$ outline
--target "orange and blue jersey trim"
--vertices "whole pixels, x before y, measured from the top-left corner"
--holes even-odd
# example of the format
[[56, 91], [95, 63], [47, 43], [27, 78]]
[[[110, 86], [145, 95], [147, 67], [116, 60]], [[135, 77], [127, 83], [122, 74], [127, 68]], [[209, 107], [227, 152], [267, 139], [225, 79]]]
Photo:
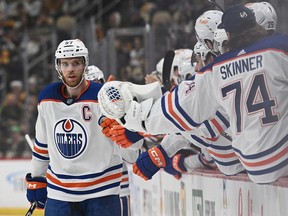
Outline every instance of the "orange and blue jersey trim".
[[176, 87], [173, 92], [168, 93], [168, 94], [161, 98], [161, 103], [162, 111], [165, 117], [175, 125], [179, 130], [184, 131], [188, 131], [193, 129], [194, 128], [199, 126], [200, 124], [195, 122], [183, 109], [180, 105], [178, 95], [178, 87]]
[[122, 174], [122, 164], [120, 164], [109, 168], [103, 171], [104, 172], [76, 176], [74, 175], [57, 174], [53, 172], [51, 166], [48, 167], [48, 171], [46, 175], [48, 182], [48, 187], [52, 189], [60, 191], [71, 194], [75, 194], [82, 195], [95, 193], [99, 192], [113, 188], [119, 187], [121, 182]]
[[33, 149], [33, 156], [41, 160], [48, 161], [49, 159], [48, 147], [47, 144], [40, 143], [37, 139], [36, 137], [35, 140], [35, 141]]
[[239, 149], [234, 148], [234, 150], [239, 156], [242, 163], [245, 167], [248, 173], [252, 175], [261, 175], [271, 173], [276, 171], [288, 165], [288, 149], [287, 145], [288, 139], [288, 134], [286, 134], [278, 143], [274, 145], [270, 148], [262, 152], [257, 153], [252, 155], [246, 155], [242, 153]]

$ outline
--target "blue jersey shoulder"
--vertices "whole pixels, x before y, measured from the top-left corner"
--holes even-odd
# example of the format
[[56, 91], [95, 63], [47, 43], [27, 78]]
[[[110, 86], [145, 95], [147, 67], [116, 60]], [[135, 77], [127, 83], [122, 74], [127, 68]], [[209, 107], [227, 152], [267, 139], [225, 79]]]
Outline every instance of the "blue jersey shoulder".
[[104, 85], [99, 83], [98, 83], [90, 81], [89, 80], [90, 84], [90, 85], [88, 89], [83, 93], [79, 99], [82, 100], [98, 100], [98, 93], [101, 88]]
[[281, 50], [285, 52], [288, 52], [288, 35], [274, 34], [276, 35], [268, 36], [266, 37], [253, 44], [245, 49], [244, 50], [248, 53], [256, 51], [260, 50], [259, 51], [268, 49], [272, 49]]
[[61, 92], [61, 88], [63, 84], [62, 82], [57, 82], [47, 85], [40, 93], [38, 99], [38, 103], [42, 101], [42, 100], [49, 99], [60, 99]]
[[[47, 85], [40, 93], [38, 99], [38, 103], [39, 103], [43, 100], [47, 99], [54, 100], [60, 100], [66, 103], [67, 103], [67, 98], [64, 98], [62, 91], [61, 93], [64, 84], [61, 82], [57, 82]], [[83, 92], [79, 98], [73, 100], [73, 103], [78, 101], [85, 100], [98, 100], [98, 93], [100, 89], [102, 86], [102, 84], [97, 83], [89, 81], [89, 84], [87, 89]]]

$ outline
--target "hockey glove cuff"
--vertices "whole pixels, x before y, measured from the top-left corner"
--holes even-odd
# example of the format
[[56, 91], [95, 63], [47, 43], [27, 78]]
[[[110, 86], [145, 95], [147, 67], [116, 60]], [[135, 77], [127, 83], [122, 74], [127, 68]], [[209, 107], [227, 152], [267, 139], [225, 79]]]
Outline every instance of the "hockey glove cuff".
[[47, 198], [47, 182], [46, 178], [42, 177], [36, 177], [32, 178], [31, 176], [31, 172], [26, 175], [26, 181], [27, 191], [26, 195], [27, 199], [30, 203], [37, 202], [37, 208], [43, 209], [45, 205]]
[[141, 135], [137, 132], [134, 132], [127, 129], [120, 125], [116, 125], [110, 130], [111, 138], [115, 143], [124, 148], [127, 148], [133, 144], [144, 138], [145, 137]]

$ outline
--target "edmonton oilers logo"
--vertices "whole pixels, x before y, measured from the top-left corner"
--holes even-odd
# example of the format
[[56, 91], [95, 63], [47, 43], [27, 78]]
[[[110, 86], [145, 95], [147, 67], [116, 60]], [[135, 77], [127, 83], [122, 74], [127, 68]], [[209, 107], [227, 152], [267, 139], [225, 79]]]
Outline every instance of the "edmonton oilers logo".
[[83, 152], [87, 145], [87, 136], [86, 132], [81, 124], [75, 120], [71, 119], [63, 119], [56, 123], [54, 130], [54, 140], [58, 150], [64, 158], [70, 159], [74, 158], [81, 154]]

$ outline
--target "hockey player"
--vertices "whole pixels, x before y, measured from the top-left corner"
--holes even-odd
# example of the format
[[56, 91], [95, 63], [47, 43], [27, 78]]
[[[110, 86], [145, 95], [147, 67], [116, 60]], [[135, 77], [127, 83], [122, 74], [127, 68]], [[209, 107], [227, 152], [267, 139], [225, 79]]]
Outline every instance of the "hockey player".
[[110, 140], [105, 137], [101, 132], [102, 128], [98, 124], [98, 118], [102, 115], [100, 111], [97, 98], [97, 94], [102, 85], [97, 83], [87, 81], [84, 76], [87, 71], [88, 63], [88, 50], [80, 39], [63, 40], [58, 46], [55, 53], [55, 66], [59, 77], [62, 82], [52, 83], [42, 90], [39, 96], [38, 109], [38, 116], [36, 124], [36, 133], [31, 166], [31, 173], [26, 174], [27, 190], [27, 198], [30, 203], [36, 202], [38, 208], [45, 209], [45, 216], [77, 215], [81, 216], [100, 215], [120, 215], [121, 210], [119, 197], [120, 189], [120, 184], [122, 177], [122, 160], [118, 152], [118, 147]]
[[[180, 130], [191, 130], [205, 120], [211, 118], [219, 107], [224, 108], [230, 118], [230, 125], [232, 132], [232, 145], [252, 181], [258, 183], [269, 183], [288, 173], [287, 161], [288, 137], [286, 130], [288, 112], [288, 101], [286, 100], [288, 81], [286, 69], [288, 65], [288, 37], [283, 35], [274, 35], [266, 38], [267, 32], [257, 24], [254, 13], [243, 5], [234, 5], [227, 9], [222, 17], [222, 22], [229, 38], [229, 52], [217, 57], [213, 62], [202, 69], [192, 80], [182, 82], [176, 90], [156, 101], [148, 99], [141, 102], [131, 101], [124, 106], [125, 113], [123, 117], [125, 121], [125, 127], [140, 131], [155, 133], [174, 133]], [[122, 117], [114, 113], [110, 113], [110, 116]]]
[[[155, 148], [159, 148], [165, 157], [166, 165], [161, 164], [158, 168], [153, 161], [152, 154], [146, 152], [142, 153], [133, 166], [133, 172], [145, 179], [151, 179], [154, 174], [161, 168], [169, 172], [177, 178], [181, 177], [181, 173], [190, 173], [197, 168], [205, 168], [214, 169], [219, 168], [220, 171], [226, 175], [232, 175], [243, 171], [244, 169], [234, 151], [232, 147], [230, 137], [227, 133], [229, 130], [224, 133], [225, 127], [221, 129], [223, 118], [228, 128], [229, 122], [218, 111], [214, 118], [204, 122], [204, 124], [198, 128], [188, 132], [183, 132], [176, 134], [169, 134], [165, 136], [161, 144], [149, 150], [154, 152]], [[180, 52], [175, 51], [175, 56], [172, 65], [172, 71], [176, 67], [182, 78], [187, 77], [187, 74], [194, 75], [194, 61], [191, 65], [191, 57], [193, 53], [199, 58], [195, 68], [202, 68], [206, 64], [212, 62], [215, 57], [214, 53], [198, 42], [194, 48], [194, 53], [192, 51]], [[169, 168], [170, 158], [173, 160], [172, 166], [177, 172], [173, 171], [173, 169]], [[194, 151], [196, 144], [198, 152]], [[223, 131], [221, 137], [219, 131]], [[193, 145], [193, 151], [189, 151]]]
[[[247, 3], [245, 6], [252, 10], [254, 13], [256, 18], [256, 22], [264, 28], [269, 34], [273, 34], [276, 32], [277, 24], [277, 15], [275, 10], [271, 4], [267, 2], [257, 2], [253, 3]], [[222, 54], [228, 51], [227, 47], [228, 43], [228, 37], [226, 31], [222, 28], [217, 28], [214, 33], [214, 41], [216, 45], [216, 49]]]
[[[146, 180], [151, 179], [155, 173], [159, 171], [161, 167], [168, 173], [172, 175], [177, 179], [181, 178], [181, 173], [187, 173], [192, 171], [197, 168], [214, 168], [216, 167], [207, 150], [206, 152], [206, 157], [209, 156], [210, 162], [206, 159], [203, 153], [201, 153], [199, 148], [194, 146], [191, 141], [192, 137], [188, 135], [188, 139], [180, 134], [166, 134], [160, 144], [150, 148], [145, 152], [142, 153], [137, 160], [133, 165], [133, 172], [139, 176]], [[171, 67], [170, 78], [172, 86], [177, 85], [183, 80], [187, 79], [195, 73], [194, 67], [191, 63], [191, 59], [193, 52], [191, 49], [179, 49], [175, 51], [175, 55]], [[150, 152], [156, 149], [160, 149], [164, 152], [165, 156], [165, 164], [158, 165], [152, 162], [155, 162], [151, 156]], [[162, 76], [164, 58], [157, 64], [157, 70]]]

